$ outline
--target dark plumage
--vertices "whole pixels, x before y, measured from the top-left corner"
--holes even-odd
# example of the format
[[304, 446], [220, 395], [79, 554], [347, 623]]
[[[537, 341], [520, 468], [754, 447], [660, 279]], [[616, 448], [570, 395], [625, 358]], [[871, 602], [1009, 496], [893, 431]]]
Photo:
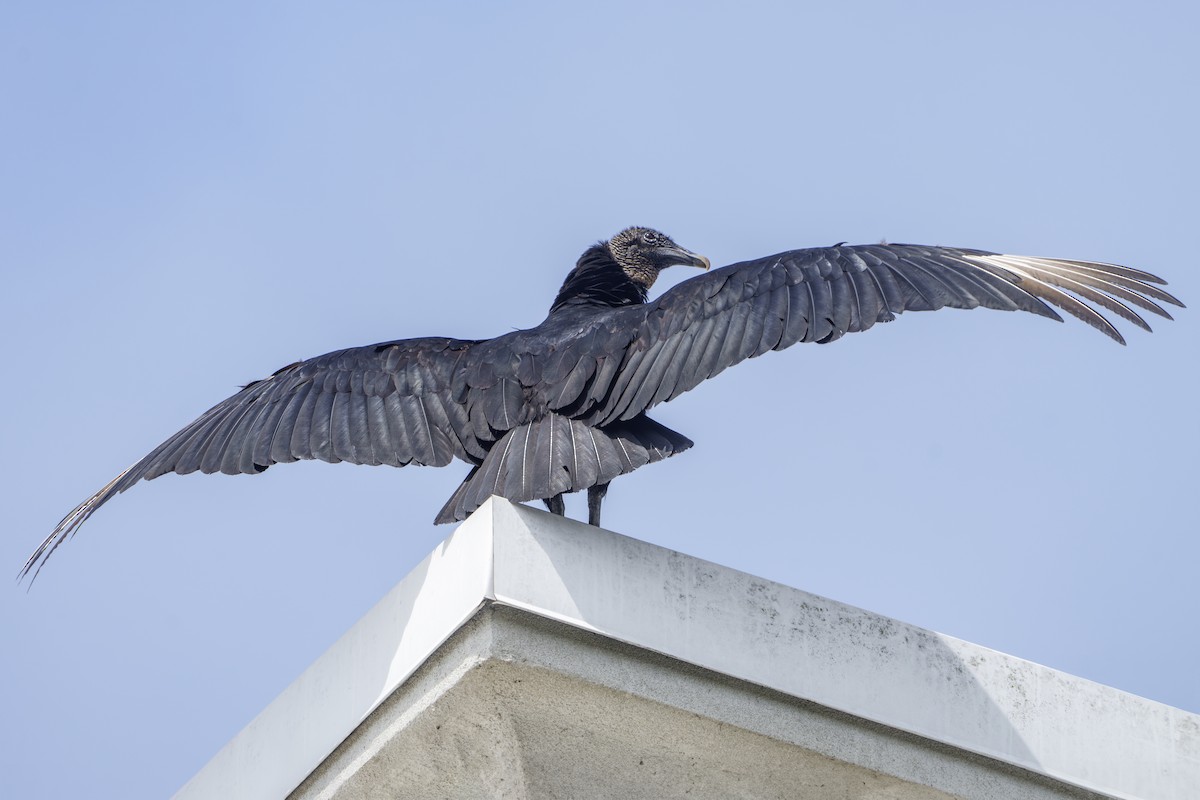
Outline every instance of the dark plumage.
[[171, 472], [258, 473], [277, 463], [306, 459], [367, 464], [444, 466], [457, 458], [474, 466], [435, 519], [439, 523], [462, 520], [494, 493], [515, 501], [544, 500], [555, 513], [562, 513], [561, 494], [589, 489], [589, 522], [599, 524], [601, 501], [611, 479], [688, 449], [693, 442], [646, 417], [645, 412], [743, 360], [800, 342], [827, 343], [908, 311], [982, 307], [1025, 311], [1060, 320], [1053, 304], [1124, 344], [1120, 332], [1088, 302], [1149, 331], [1134, 307], [1170, 319], [1159, 303], [1182, 306], [1152, 274], [1112, 264], [1000, 255], [979, 250], [888, 244], [801, 249], [731, 265], [685, 281], [648, 304], [646, 295], [661, 270], [673, 265], [709, 266], [708, 261], [649, 228], [630, 228], [586, 250], [565, 280], [546, 319], [536, 327], [481, 341], [434, 338], [407, 339], [335, 352], [286, 366], [207, 411], [70, 512], [26, 562], [20, 576], [35, 575], [56, 547], [112, 497], [140, 481]]

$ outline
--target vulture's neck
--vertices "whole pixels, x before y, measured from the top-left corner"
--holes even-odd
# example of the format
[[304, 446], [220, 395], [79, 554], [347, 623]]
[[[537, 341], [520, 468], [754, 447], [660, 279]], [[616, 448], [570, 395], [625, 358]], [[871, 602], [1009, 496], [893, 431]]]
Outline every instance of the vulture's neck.
[[647, 298], [647, 288], [629, 277], [613, 258], [607, 247], [602, 243], [590, 247], [580, 258], [575, 267], [567, 276], [551, 308], [551, 313], [567, 307], [615, 307], [645, 303]]

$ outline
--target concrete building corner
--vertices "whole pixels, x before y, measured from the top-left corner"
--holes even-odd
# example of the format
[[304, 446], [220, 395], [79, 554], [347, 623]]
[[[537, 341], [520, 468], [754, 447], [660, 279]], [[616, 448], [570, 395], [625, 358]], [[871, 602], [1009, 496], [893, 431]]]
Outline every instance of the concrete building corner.
[[176, 798], [666, 798], [1135, 798], [1187, 800], [1200, 796], [1200, 717], [1029, 662], [649, 544], [494, 498], [463, 524], [189, 781]]

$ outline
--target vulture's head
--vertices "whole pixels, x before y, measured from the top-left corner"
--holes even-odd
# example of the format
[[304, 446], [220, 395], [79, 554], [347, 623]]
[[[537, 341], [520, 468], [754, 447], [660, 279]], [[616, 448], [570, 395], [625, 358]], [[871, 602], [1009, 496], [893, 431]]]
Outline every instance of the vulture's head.
[[706, 270], [710, 268], [709, 259], [680, 247], [668, 236], [652, 229], [641, 227], [630, 227], [613, 236], [607, 245], [612, 257], [630, 279], [648, 289], [652, 286], [661, 270], [674, 265], [688, 265], [702, 268]]

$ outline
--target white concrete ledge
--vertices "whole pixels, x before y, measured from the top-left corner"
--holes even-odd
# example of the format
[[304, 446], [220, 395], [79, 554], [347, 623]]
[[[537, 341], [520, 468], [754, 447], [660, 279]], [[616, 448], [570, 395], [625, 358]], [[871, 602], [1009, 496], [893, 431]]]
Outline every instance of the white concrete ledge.
[[[1006, 796], [998, 784], [980, 781], [978, 793], [960, 776], [942, 779], [917, 765], [893, 768], [913, 756], [913, 742], [925, 741], [931, 762], [953, 757], [966, 768], [992, 760], [1038, 778], [1040, 790], [1078, 798], [1080, 789], [1116, 797], [1190, 800], [1200, 795], [1200, 717], [1003, 654], [638, 541], [494, 499], [469, 519], [178, 792], [177, 798], [279, 798], [295, 789], [455, 634], [491, 603], [596, 634], [592, 642], [617, 641], [612, 653], [646, 651], [699, 667], [737, 682], [745, 682], [862, 722], [846, 740], [795, 733], [802, 712], [779, 707], [780, 722], [743, 715], [715, 690], [672, 697], [668, 689], [647, 690], [659, 678], [631, 667], [593, 676], [577, 659], [553, 659], [532, 639], [522, 640], [542, 654], [528, 659], [553, 670], [763, 734], [874, 771], [963, 796]], [[504, 649], [491, 642], [447, 674], [447, 687], [487, 659], [523, 660], [510, 644]], [[889, 730], [903, 733], [903, 758], [861, 738]], [[676, 670], [671, 681], [693, 680]]]

